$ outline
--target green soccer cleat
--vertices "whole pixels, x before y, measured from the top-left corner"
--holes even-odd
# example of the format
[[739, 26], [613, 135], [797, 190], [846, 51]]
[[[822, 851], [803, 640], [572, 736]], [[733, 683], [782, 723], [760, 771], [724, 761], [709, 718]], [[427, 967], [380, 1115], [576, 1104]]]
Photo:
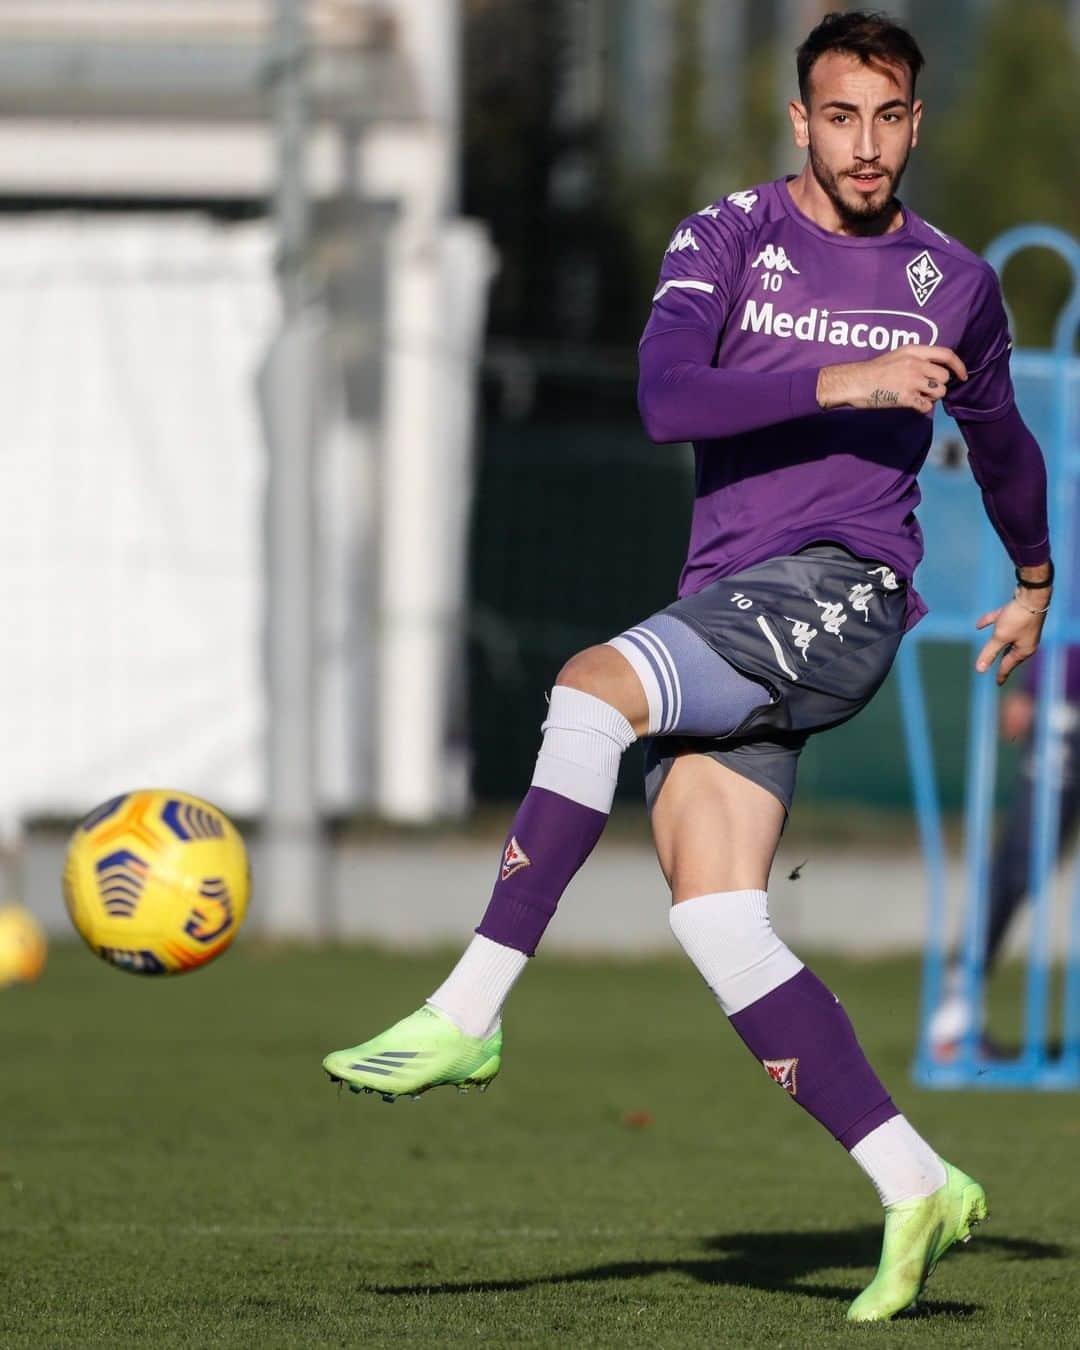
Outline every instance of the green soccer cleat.
[[882, 1252], [876, 1276], [848, 1308], [847, 1319], [854, 1321], [885, 1321], [914, 1304], [941, 1257], [958, 1241], [966, 1243], [971, 1238], [972, 1229], [987, 1218], [987, 1203], [983, 1186], [942, 1159], [946, 1170], [946, 1183], [929, 1196], [901, 1202], [886, 1207]]
[[467, 1035], [445, 1014], [427, 1004], [375, 1038], [357, 1046], [328, 1054], [322, 1064], [332, 1081], [346, 1083], [353, 1092], [377, 1092], [388, 1102], [404, 1095], [416, 1097], [434, 1087], [451, 1084], [466, 1092], [472, 1084], [484, 1091], [499, 1072], [502, 1043], [501, 1026], [485, 1040]]

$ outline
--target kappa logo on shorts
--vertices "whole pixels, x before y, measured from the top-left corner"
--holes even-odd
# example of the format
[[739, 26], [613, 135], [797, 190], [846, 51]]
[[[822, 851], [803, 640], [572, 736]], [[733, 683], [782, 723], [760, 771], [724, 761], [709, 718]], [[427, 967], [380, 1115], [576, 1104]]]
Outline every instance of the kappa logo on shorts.
[[504, 853], [501, 871], [501, 879], [505, 881], [516, 872], [531, 865], [531, 860], [519, 844], [515, 837], [511, 837]]
[[843, 643], [843, 635], [840, 630], [842, 624], [846, 622], [847, 616], [842, 602], [823, 602], [815, 599], [814, 604], [822, 610], [821, 621], [825, 632], [837, 637]]
[[874, 592], [872, 584], [868, 583], [856, 583], [850, 589], [848, 595], [848, 602], [854, 611], [863, 615], [864, 622], [868, 622], [869, 614], [869, 602]]
[[796, 1073], [798, 1062], [798, 1057], [776, 1060], [763, 1060], [762, 1063], [770, 1077], [794, 1097], [797, 1095], [797, 1086]]
[[808, 649], [812, 641], [818, 634], [818, 630], [808, 622], [785, 616], [785, 621], [792, 625], [792, 638], [794, 646], [801, 652], [804, 661], [808, 660]]

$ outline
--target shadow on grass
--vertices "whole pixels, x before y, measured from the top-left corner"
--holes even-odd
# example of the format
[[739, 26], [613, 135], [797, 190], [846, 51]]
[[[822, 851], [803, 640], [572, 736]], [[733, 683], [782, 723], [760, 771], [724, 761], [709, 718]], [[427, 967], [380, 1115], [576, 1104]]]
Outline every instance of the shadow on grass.
[[[391, 1285], [373, 1286], [372, 1292], [388, 1295], [443, 1295], [512, 1292], [545, 1286], [641, 1278], [657, 1274], [678, 1273], [704, 1284], [747, 1287], [831, 1299], [850, 1299], [862, 1289], [864, 1281], [851, 1284], [802, 1283], [820, 1271], [859, 1267], [876, 1268], [881, 1238], [881, 1226], [862, 1226], [831, 1233], [786, 1232], [721, 1234], [703, 1238], [700, 1243], [709, 1256], [690, 1258], [612, 1262], [581, 1269], [516, 1279], [471, 1280], [459, 1283]], [[1067, 1255], [1066, 1248], [1030, 1239], [980, 1236], [977, 1250], [997, 1249], [1018, 1260], [1056, 1259]], [[946, 1314], [969, 1316], [979, 1311], [979, 1305], [942, 1300], [924, 1301], [916, 1316]]]

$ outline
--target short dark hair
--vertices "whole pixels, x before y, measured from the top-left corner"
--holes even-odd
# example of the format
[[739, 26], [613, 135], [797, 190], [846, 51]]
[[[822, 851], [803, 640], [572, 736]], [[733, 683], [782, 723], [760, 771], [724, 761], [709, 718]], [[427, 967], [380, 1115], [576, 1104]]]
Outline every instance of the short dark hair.
[[913, 94], [917, 77], [924, 64], [924, 57], [914, 37], [885, 13], [879, 11], [855, 10], [828, 13], [810, 33], [797, 51], [797, 71], [801, 100], [807, 104], [811, 70], [818, 58], [829, 51], [839, 51], [855, 56], [866, 66], [906, 66], [910, 72]]

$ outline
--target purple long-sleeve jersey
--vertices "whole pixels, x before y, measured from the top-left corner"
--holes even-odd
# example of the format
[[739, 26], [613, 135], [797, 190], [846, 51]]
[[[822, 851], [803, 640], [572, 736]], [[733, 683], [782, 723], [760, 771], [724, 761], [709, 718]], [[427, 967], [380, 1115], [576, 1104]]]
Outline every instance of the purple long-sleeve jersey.
[[[1011, 343], [997, 276], [986, 262], [905, 208], [899, 229], [877, 237], [847, 237], [821, 229], [794, 205], [785, 179], [731, 194], [681, 223], [668, 246], [640, 351], [639, 405], [647, 432], [656, 441], [693, 440], [696, 462], [696, 494], [688, 556], [678, 587], [682, 596], [771, 556], [789, 554], [814, 541], [832, 540], [865, 557], [882, 560], [910, 581], [923, 554], [922, 535], [914, 513], [921, 498], [916, 480], [932, 441], [932, 419], [910, 409], [820, 411], [816, 401], [817, 374], [823, 366], [870, 359], [905, 344], [942, 345], [957, 351], [969, 371], [967, 382], [953, 381], [943, 403], [961, 426], [989, 515], [1014, 562], [1033, 565], [1049, 558], [1045, 469], [1040, 451], [1016, 412], [1008, 362]], [[911, 588], [909, 624], [926, 611]]]

